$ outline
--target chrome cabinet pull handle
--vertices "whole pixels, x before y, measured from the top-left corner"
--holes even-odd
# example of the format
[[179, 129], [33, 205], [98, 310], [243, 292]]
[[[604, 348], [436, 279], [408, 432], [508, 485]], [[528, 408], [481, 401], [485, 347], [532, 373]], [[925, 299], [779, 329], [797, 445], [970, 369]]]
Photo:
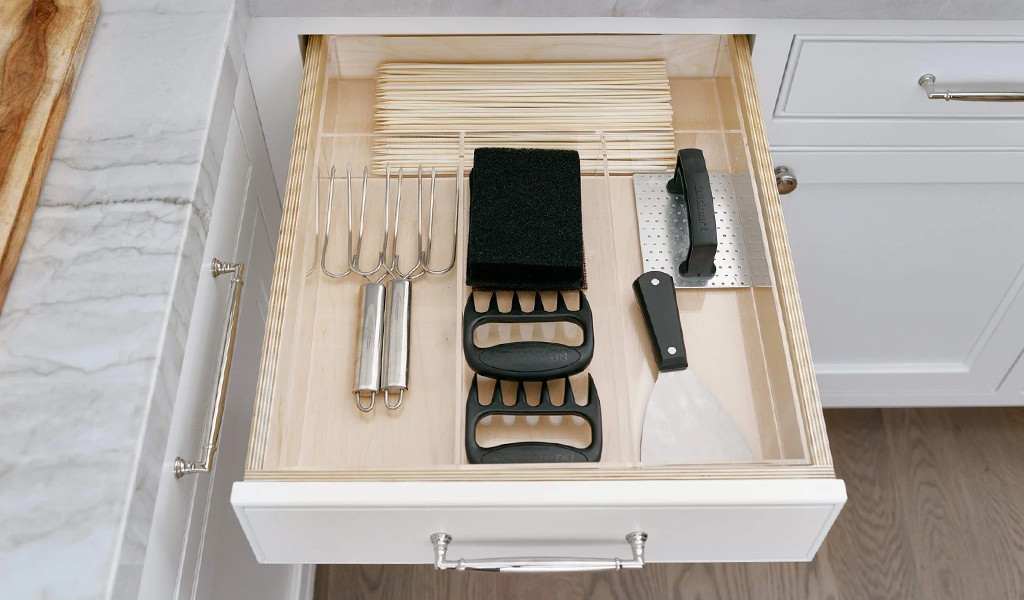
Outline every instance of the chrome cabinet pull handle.
[[936, 77], [932, 74], [924, 74], [919, 78], [918, 83], [925, 91], [929, 99], [943, 100], [989, 102], [1019, 102], [1024, 101], [1024, 92], [1007, 91], [1001, 92], [969, 91], [965, 92], [951, 91], [935, 91]]
[[471, 570], [507, 572], [575, 572], [616, 570], [625, 569], [642, 569], [645, 564], [644, 551], [647, 534], [643, 532], [632, 532], [625, 537], [632, 550], [632, 559], [624, 560], [617, 558], [606, 559], [592, 558], [550, 558], [544, 557], [522, 558], [465, 559], [451, 560], [447, 559], [447, 551], [452, 539], [447, 533], [436, 533], [431, 536], [435, 554], [435, 570], [456, 570], [460, 571]]
[[209, 473], [212, 469], [213, 458], [216, 451], [228, 385], [238, 320], [243, 278], [244, 264], [223, 262], [215, 258], [212, 262], [211, 271], [214, 278], [226, 274], [233, 274], [230, 282], [228, 316], [224, 338], [224, 345], [221, 355], [206, 441], [201, 447], [201, 455], [199, 461], [188, 461], [180, 457], [176, 458], [173, 465], [174, 474], [176, 478], [198, 473]]

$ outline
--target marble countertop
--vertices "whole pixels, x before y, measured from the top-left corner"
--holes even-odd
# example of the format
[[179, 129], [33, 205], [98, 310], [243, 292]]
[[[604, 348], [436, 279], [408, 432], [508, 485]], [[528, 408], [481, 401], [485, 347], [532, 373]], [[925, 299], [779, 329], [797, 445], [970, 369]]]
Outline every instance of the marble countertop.
[[102, 0], [102, 8], [0, 320], [0, 599], [136, 597], [130, 590], [140, 574], [155, 491], [153, 465], [162, 461], [176, 378], [197, 281], [195, 247], [201, 256], [211, 188], [219, 169], [217, 154], [207, 144], [235, 6], [233, 0]]
[[616, 0], [392, 0], [248, 0], [252, 16], [289, 16], [310, 17], [343, 15], [356, 17], [401, 16], [443, 17], [452, 16], [565, 17], [640, 17], [715, 18], [883, 20], [1003, 20], [1024, 19], [1024, 2], [1017, 0], [908, 0], [901, 2], [886, 0]]

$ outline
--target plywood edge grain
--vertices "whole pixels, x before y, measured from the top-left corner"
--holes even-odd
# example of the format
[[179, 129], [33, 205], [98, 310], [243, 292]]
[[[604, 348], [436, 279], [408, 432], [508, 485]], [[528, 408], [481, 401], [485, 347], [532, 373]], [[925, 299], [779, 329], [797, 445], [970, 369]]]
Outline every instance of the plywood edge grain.
[[780, 465], [776, 464], [736, 465], [719, 464], [632, 468], [626, 467], [607, 468], [598, 463], [590, 468], [568, 468], [560, 467], [538, 468], [537, 464], [529, 468], [521, 467], [497, 470], [491, 465], [486, 468], [472, 469], [455, 467], [448, 469], [412, 469], [341, 471], [323, 470], [247, 470], [244, 479], [250, 481], [332, 482], [343, 481], [511, 481], [672, 480], [728, 479], [732, 480], [833, 479], [835, 475], [831, 466], [811, 465]]
[[[0, 48], [0, 100], [0, 146], [12, 145], [0, 150], [0, 236], [0, 311], [3, 305], [27, 235], [70, 102], [71, 96], [96, 24], [100, 8], [99, 0], [73, 0], [62, 5], [34, 3], [23, 12], [11, 8], [3, 17], [10, 18], [17, 14], [27, 15], [20, 24], [0, 20], [0, 28], [13, 32], [14, 42], [8, 48]], [[37, 70], [40, 65], [21, 53], [28, 49], [26, 39], [32, 35], [40, 36], [46, 47], [57, 47], [61, 60], [54, 66], [47, 55], [43, 57], [41, 80], [37, 83], [38, 95], [30, 105], [23, 104], [25, 92], [7, 81], [8, 77], [24, 80], [27, 70]], [[27, 178], [12, 172], [28, 166]], [[12, 110], [11, 105], [22, 101], [22, 111]], [[31, 21], [37, 31], [31, 32], [24, 25]], [[3, 87], [10, 87], [16, 91], [4, 94]], [[60, 11], [71, 14], [63, 16]]]
[[273, 396], [280, 355], [288, 286], [297, 229], [297, 221], [304, 184], [308, 183], [307, 175], [316, 147], [320, 120], [322, 116], [321, 99], [324, 92], [327, 45], [324, 36], [311, 36], [307, 42], [302, 84], [289, 167], [279, 239], [260, 368], [247, 461], [247, 472], [262, 469], [268, 437]]
[[810, 458], [813, 464], [831, 467], [832, 462], [799, 294], [778, 191], [774, 183], [774, 172], [763, 121], [759, 118], [760, 106], [750, 58], [750, 50], [746, 36], [736, 35], [730, 37], [730, 51], [751, 159], [754, 169], [754, 179], [760, 201], [764, 225], [766, 229], [772, 270], [781, 308], [802, 417], [809, 444]]

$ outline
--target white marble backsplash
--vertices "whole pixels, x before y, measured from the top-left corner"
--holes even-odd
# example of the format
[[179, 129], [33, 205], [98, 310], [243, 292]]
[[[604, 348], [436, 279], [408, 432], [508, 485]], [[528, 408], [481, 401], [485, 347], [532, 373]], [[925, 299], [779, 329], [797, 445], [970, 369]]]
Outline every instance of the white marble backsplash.
[[0, 598], [132, 598], [136, 595], [182, 357], [237, 76], [248, 15], [231, 0], [105, 0], [0, 321]]

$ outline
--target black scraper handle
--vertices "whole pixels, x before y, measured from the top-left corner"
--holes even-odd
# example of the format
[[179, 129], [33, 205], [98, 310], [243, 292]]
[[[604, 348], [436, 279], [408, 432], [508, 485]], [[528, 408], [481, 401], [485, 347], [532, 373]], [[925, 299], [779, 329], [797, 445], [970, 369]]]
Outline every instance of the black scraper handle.
[[633, 289], [643, 318], [659, 372], [684, 370], [688, 366], [672, 276], [659, 271], [652, 271], [643, 274], [633, 282]]
[[679, 150], [673, 179], [667, 184], [667, 191], [672, 194], [682, 195], [685, 199], [688, 217], [690, 240], [689, 254], [679, 267], [680, 273], [688, 276], [709, 277], [715, 274], [716, 270], [714, 260], [717, 249], [717, 228], [710, 180], [703, 153], [700, 149], [693, 148]]

